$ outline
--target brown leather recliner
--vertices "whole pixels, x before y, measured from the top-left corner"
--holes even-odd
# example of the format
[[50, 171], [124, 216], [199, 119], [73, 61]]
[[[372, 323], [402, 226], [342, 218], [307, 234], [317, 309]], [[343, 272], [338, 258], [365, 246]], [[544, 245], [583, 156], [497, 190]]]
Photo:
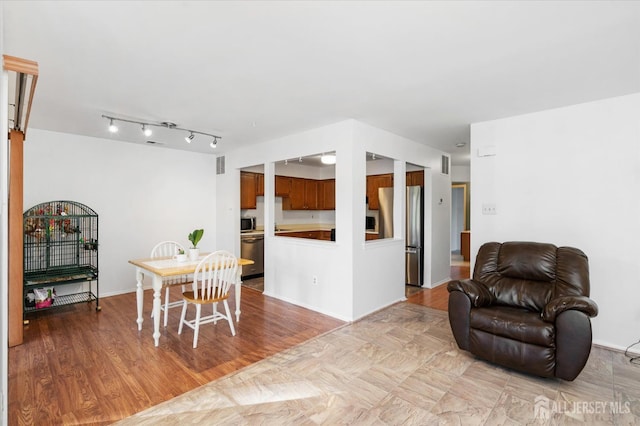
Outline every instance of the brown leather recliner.
[[451, 281], [448, 285], [449, 297], [449, 319], [453, 334], [459, 347], [491, 362], [542, 377], [556, 377], [566, 380], [574, 380], [586, 364], [591, 349], [592, 337], [590, 318], [596, 316], [598, 311], [597, 305], [589, 297], [590, 288], [587, 256], [580, 250], [570, 247], [557, 247], [551, 244], [528, 242], [491, 242], [483, 245], [479, 250], [472, 279]]

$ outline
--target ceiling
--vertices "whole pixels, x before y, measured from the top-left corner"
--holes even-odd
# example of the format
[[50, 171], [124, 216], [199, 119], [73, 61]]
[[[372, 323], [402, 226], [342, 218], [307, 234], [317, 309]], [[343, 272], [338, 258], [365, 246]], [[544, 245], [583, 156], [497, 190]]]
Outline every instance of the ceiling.
[[[0, 5], [3, 9], [4, 53], [37, 61], [40, 73], [29, 127], [145, 144], [147, 138], [167, 147], [201, 152], [218, 153], [352, 118], [450, 153], [454, 164], [469, 164], [469, 124], [632, 93], [640, 92], [640, 2], [555, 2], [365, 2], [245, 2], [163, 1], [117, 2], [5, 1]], [[198, 136], [188, 145], [179, 131], [157, 128], [152, 138], [143, 137], [139, 126], [122, 124], [117, 136], [109, 133], [103, 114], [150, 122], [170, 121], [181, 127], [222, 136], [215, 151], [209, 147], [210, 139]]]

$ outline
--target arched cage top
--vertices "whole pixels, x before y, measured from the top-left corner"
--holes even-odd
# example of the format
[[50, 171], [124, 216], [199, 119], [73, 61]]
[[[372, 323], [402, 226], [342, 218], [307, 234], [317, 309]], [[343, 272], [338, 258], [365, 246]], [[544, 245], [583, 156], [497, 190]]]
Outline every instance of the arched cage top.
[[25, 211], [24, 216], [25, 218], [33, 216], [44, 218], [44, 217], [57, 216], [97, 216], [97, 213], [89, 207], [83, 204], [73, 201], [57, 200], [55, 201], [50, 201], [38, 204]]

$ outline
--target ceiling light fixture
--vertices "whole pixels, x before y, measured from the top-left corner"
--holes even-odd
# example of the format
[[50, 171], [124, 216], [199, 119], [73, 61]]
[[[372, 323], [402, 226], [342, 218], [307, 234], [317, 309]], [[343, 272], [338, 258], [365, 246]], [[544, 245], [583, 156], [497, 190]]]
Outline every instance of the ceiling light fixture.
[[458, 142], [460, 143], [456, 143], [455, 146], [459, 148], [461, 148], [465, 146], [466, 144], [466, 142]]
[[111, 133], [115, 133], [118, 132], [118, 128], [116, 124], [114, 124], [114, 119], [112, 118], [110, 118], [110, 123], [108, 129]]
[[334, 154], [322, 154], [321, 158], [321, 162], [324, 164], [336, 164], [336, 155]]
[[217, 135], [190, 129], [178, 127], [175, 123], [165, 121], [163, 122], [158, 122], [142, 121], [127, 119], [104, 115], [101, 116], [109, 121], [109, 131], [115, 134], [118, 130], [118, 126], [114, 123], [118, 121], [129, 123], [137, 124], [142, 126], [142, 130], [145, 136], [149, 137], [152, 133], [151, 127], [160, 127], [172, 130], [176, 130], [189, 132], [189, 135], [184, 138], [189, 144], [193, 140], [196, 134], [212, 137], [215, 140], [209, 145], [215, 148], [218, 139], [222, 139], [222, 137]]

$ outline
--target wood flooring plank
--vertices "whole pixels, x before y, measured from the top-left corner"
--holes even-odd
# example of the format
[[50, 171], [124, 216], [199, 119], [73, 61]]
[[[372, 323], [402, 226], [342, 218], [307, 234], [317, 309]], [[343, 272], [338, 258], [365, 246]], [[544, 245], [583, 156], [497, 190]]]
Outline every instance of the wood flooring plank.
[[[181, 336], [177, 334], [180, 308], [170, 309], [168, 328], [161, 327], [160, 347], [153, 346], [151, 313], [152, 291], [145, 292], [143, 331], [137, 331], [135, 293], [101, 298], [102, 312], [96, 312], [93, 303], [67, 306], [59, 310], [41, 311], [29, 316], [30, 324], [24, 328], [24, 344], [9, 349], [9, 425], [55, 424], [108, 424], [182, 394], [212, 380], [222, 377], [307, 339], [342, 325], [342, 321], [265, 296], [257, 291], [243, 291], [241, 321], [236, 324], [237, 335], [233, 337], [226, 322], [201, 326], [198, 349], [192, 349], [193, 332], [186, 328]], [[172, 289], [172, 300], [180, 298], [180, 288]], [[235, 311], [234, 303], [230, 303], [231, 310]]]
[[[182, 335], [177, 334], [181, 308], [170, 309], [168, 327], [161, 327], [160, 347], [153, 346], [151, 310], [152, 296], [149, 290], [145, 294], [143, 331], [137, 331], [135, 293], [101, 299], [102, 312], [96, 312], [94, 304], [80, 304], [30, 315], [31, 323], [24, 328], [24, 344], [9, 349], [9, 425], [55, 424], [108, 424], [165, 401], [342, 325], [342, 321], [263, 295], [260, 291], [243, 288], [241, 321], [235, 324], [237, 335], [232, 337], [227, 322], [201, 326], [198, 349], [192, 349], [193, 330], [185, 329]], [[448, 297], [445, 285], [435, 289], [422, 291], [408, 298], [409, 302], [436, 305], [431, 307], [445, 310]], [[172, 301], [180, 298], [180, 288], [172, 288], [171, 293]], [[459, 269], [456, 273], [464, 277], [465, 269]], [[233, 295], [229, 307], [235, 311]]]

